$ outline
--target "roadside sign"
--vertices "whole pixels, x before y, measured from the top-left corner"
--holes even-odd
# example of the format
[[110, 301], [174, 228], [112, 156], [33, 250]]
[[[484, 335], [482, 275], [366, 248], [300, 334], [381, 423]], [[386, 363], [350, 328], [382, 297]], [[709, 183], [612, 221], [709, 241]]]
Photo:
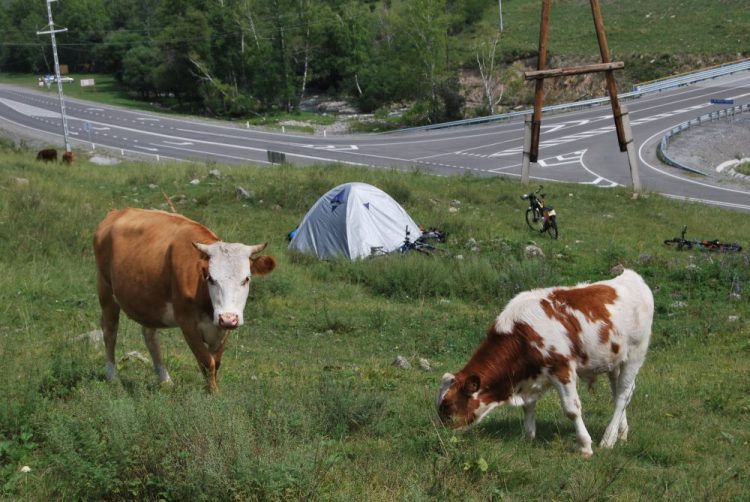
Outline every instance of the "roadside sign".
[[717, 98], [713, 98], [709, 100], [711, 104], [726, 104], [733, 105], [735, 100], [731, 99]]
[[267, 153], [267, 157], [269, 162], [273, 164], [281, 164], [285, 162], [285, 155], [283, 152], [279, 152], [268, 150]]
[[89, 121], [85, 121], [83, 125], [86, 132], [90, 132], [92, 128], [92, 124]]
[[91, 87], [95, 86], [95, 79], [81, 79], [80, 82], [80, 86], [83, 87]]

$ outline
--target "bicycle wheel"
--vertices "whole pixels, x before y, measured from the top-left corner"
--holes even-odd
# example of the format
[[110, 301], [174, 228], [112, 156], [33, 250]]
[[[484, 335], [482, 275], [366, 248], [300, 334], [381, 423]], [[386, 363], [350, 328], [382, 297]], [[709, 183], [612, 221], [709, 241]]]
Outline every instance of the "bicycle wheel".
[[542, 216], [539, 211], [533, 208], [528, 208], [525, 214], [525, 218], [528, 226], [533, 230], [540, 232], [544, 229], [544, 220]]
[[551, 238], [556, 240], [558, 237], [558, 228], [556, 222], [556, 218], [555, 216], [551, 216], [549, 220], [549, 225], [548, 223], [547, 231]]
[[436, 252], [440, 250], [432, 245], [428, 243], [424, 242], [419, 242], [415, 245], [414, 250], [423, 254], [431, 256]]
[[729, 244], [725, 243], [721, 243], [723, 244], [720, 244], [720, 251], [725, 252], [738, 252], [742, 250], [742, 248], [739, 244], [733, 243]]

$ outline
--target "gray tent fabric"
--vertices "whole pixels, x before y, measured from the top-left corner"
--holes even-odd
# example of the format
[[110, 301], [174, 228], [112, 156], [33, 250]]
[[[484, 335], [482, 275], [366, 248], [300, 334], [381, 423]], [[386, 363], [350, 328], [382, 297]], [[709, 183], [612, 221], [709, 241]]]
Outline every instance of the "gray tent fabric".
[[330, 190], [313, 205], [303, 219], [288, 247], [291, 250], [325, 259], [344, 257], [351, 260], [355, 260], [370, 256], [373, 248], [379, 248], [384, 252], [394, 251], [403, 244], [408, 226], [412, 239], [416, 239], [421, 233], [417, 224], [397, 202], [381, 189], [365, 183], [353, 182], [340, 185]]

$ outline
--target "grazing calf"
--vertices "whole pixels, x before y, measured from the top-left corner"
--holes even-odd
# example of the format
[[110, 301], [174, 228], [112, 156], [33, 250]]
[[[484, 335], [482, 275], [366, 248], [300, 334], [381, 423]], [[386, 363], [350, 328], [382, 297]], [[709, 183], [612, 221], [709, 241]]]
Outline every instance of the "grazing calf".
[[248, 295], [251, 276], [261, 276], [271, 272], [277, 263], [271, 256], [252, 257], [265, 248], [266, 244], [249, 246], [244, 244], [223, 242], [209, 229], [186, 217], [161, 211], [127, 208], [110, 212], [97, 227], [93, 242], [96, 261], [98, 294], [102, 312], [101, 320], [107, 357], [106, 376], [109, 381], [116, 377], [115, 350], [120, 309], [143, 327], [143, 335], [161, 382], [171, 382], [163, 362], [156, 329], [179, 326], [205, 377], [208, 389], [213, 392], [218, 390], [216, 377], [229, 332], [243, 324], [243, 312]]
[[645, 359], [649, 342], [654, 309], [652, 293], [641, 277], [627, 268], [620, 276], [610, 280], [570, 287], [556, 287], [523, 292], [512, 299], [490, 327], [486, 338], [463, 369], [455, 375], [446, 373], [443, 377], [437, 401], [438, 414], [443, 422], [459, 428], [478, 422], [498, 405], [507, 404], [524, 407], [524, 430], [531, 439], [536, 434], [535, 403], [551, 385], [557, 390], [566, 416], [574, 422], [580, 452], [587, 457], [592, 456], [591, 439], [582, 419], [581, 404], [576, 385], [577, 375], [593, 383], [599, 373], [608, 373], [614, 400], [614, 414], [600, 443], [600, 447], [611, 448], [619, 438], [627, 439], [628, 428], [626, 409], [635, 387], [635, 378]]
[[41, 160], [46, 162], [50, 162], [52, 161], [57, 162], [58, 158], [57, 149], [43, 149], [38, 152], [37, 156], [37, 160]]
[[62, 161], [67, 164], [69, 165], [73, 163], [75, 157], [73, 152], [71, 151], [69, 152], [67, 151], [63, 153], [62, 157]]

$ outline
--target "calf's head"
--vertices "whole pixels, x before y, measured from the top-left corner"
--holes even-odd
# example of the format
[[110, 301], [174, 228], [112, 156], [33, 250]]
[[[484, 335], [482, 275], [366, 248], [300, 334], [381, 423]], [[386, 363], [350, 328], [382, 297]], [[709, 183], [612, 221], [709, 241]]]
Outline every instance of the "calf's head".
[[260, 276], [269, 273], [275, 268], [276, 262], [272, 257], [266, 255], [254, 259], [252, 255], [261, 251], [265, 248], [266, 244], [249, 246], [239, 243], [227, 243], [219, 241], [212, 244], [193, 243], [195, 247], [207, 258], [202, 265], [203, 276], [206, 282], [213, 309], [213, 324], [223, 329], [235, 329], [243, 324], [243, 310], [248, 297], [250, 280], [252, 275]]
[[454, 428], [461, 428], [469, 425], [481, 419], [489, 410], [480, 400], [479, 395], [481, 386], [479, 377], [474, 375], [458, 378], [452, 374], [447, 373], [443, 376], [436, 404], [438, 416], [443, 423]]

